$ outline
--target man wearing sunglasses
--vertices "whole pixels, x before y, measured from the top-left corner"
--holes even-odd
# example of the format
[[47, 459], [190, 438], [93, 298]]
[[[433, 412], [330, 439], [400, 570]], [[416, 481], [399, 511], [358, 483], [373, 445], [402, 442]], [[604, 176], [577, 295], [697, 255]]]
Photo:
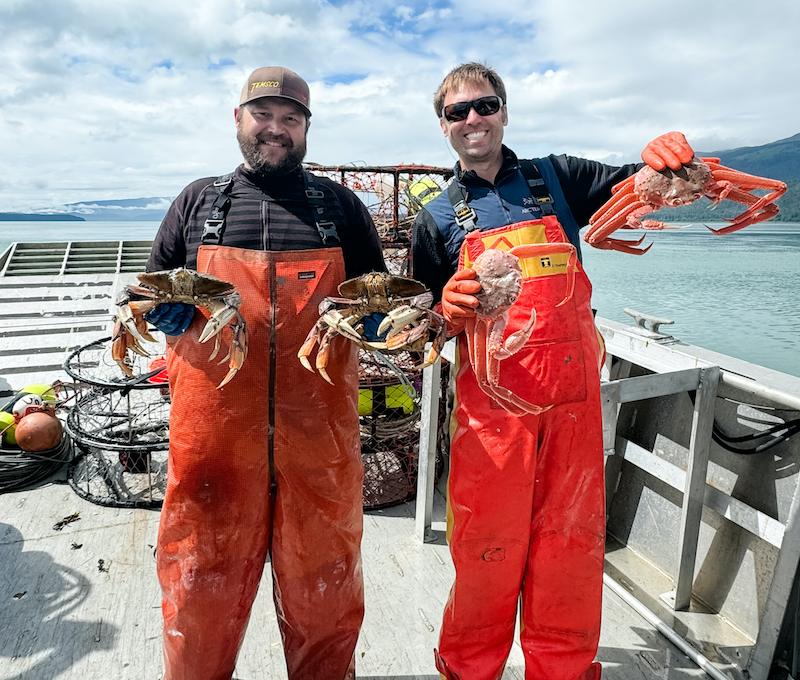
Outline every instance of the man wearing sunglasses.
[[[521, 616], [521, 641], [526, 663], [526, 680], [599, 680], [601, 667], [594, 659], [599, 643], [605, 524], [602, 433], [598, 366], [604, 354], [590, 308], [591, 287], [579, 262], [579, 230], [611, 195], [611, 187], [636, 172], [642, 164], [613, 167], [584, 159], [556, 155], [521, 162], [502, 142], [508, 119], [505, 86], [496, 71], [482, 64], [468, 62], [451, 71], [434, 95], [434, 107], [444, 134], [458, 155], [453, 183], [418, 212], [413, 233], [413, 275], [439, 296], [451, 335], [459, 335], [448, 494], [448, 539], [457, 575], [444, 614], [436, 660], [438, 670], [446, 680], [495, 680], [501, 676], [513, 641], [517, 607]], [[482, 287], [470, 265], [485, 249], [497, 248], [504, 250], [523, 243], [536, 245], [520, 262], [523, 274], [522, 293], [509, 313], [506, 338], [536, 315], [532, 336], [520, 350], [501, 361], [492, 385], [481, 384], [471, 363], [464, 328], [475, 312]], [[671, 132], [649, 143], [641, 157], [656, 170], [688, 163], [695, 154], [682, 134]]]

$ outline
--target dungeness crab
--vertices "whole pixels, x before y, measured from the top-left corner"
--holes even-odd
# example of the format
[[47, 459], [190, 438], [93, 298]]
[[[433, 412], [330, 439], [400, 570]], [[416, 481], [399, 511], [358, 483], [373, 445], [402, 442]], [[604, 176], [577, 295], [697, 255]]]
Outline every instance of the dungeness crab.
[[479, 255], [472, 264], [483, 289], [475, 296], [480, 300], [475, 317], [468, 318], [465, 327], [470, 359], [479, 387], [491, 398], [511, 413], [519, 415], [527, 413], [538, 414], [548, 409], [551, 405], [535, 405], [521, 398], [511, 390], [499, 384], [501, 361], [510, 357], [522, 349], [532, 335], [536, 320], [536, 313], [532, 306], [529, 319], [521, 328], [511, 333], [503, 342], [503, 337], [508, 321], [508, 312], [521, 293], [523, 276], [519, 260], [527, 258], [548, 258], [556, 254], [569, 254], [566, 266], [567, 283], [565, 298], [556, 306], [561, 306], [571, 299], [574, 290], [577, 253], [575, 247], [568, 243], [550, 243], [518, 245], [506, 250], [496, 249], [497, 243]]
[[[719, 165], [719, 158], [695, 158], [676, 172], [668, 168], [659, 172], [648, 166], [643, 167], [637, 173], [613, 187], [611, 199], [590, 218], [590, 228], [583, 237], [586, 242], [597, 248], [616, 250], [633, 254], [644, 254], [650, 248], [640, 248], [643, 238], [633, 241], [609, 238], [610, 234], [620, 228], [657, 230], [665, 227], [663, 222], [652, 220], [641, 220], [642, 217], [661, 208], [687, 205], [705, 195], [716, 204], [726, 198], [747, 206], [747, 210], [731, 221], [732, 225], [716, 230], [708, 228], [717, 235], [728, 234], [750, 225], [773, 218], [780, 212], [774, 202], [788, 189], [784, 182], [747, 174]], [[756, 189], [768, 190], [766, 195], [758, 196], [749, 192]]]
[[229, 360], [229, 372], [217, 388], [222, 387], [230, 381], [243, 364], [247, 354], [247, 340], [246, 323], [239, 310], [241, 299], [234, 285], [210, 275], [182, 268], [169, 271], [137, 274], [141, 286], [126, 286], [117, 300], [118, 309], [112, 342], [112, 356], [125, 373], [133, 377], [132, 371], [125, 361], [128, 349], [143, 356], [148, 354], [140, 342], [154, 340], [147, 330], [147, 323], [142, 316], [161, 303], [181, 303], [204, 307], [212, 314], [199, 338], [200, 343], [215, 337], [215, 347], [208, 360], [213, 360], [220, 349], [219, 334], [224, 326], [231, 321], [232, 336], [229, 353], [220, 363]]
[[[341, 334], [365, 350], [391, 354], [403, 351], [422, 351], [429, 338], [429, 330], [435, 331], [432, 349], [419, 368], [423, 368], [433, 363], [438, 357], [446, 339], [446, 322], [442, 316], [430, 309], [432, 295], [422, 283], [410, 278], [378, 272], [373, 272], [344, 282], [337, 287], [341, 297], [328, 297], [321, 302], [319, 308], [320, 318], [307, 336], [298, 353], [301, 363], [309, 370], [313, 371], [308, 359], [313, 348], [318, 343], [315, 367], [324, 379], [332, 383], [327, 371], [330, 343], [335, 335]], [[364, 334], [364, 320], [374, 313], [386, 315], [376, 329], [379, 340], [368, 340]]]

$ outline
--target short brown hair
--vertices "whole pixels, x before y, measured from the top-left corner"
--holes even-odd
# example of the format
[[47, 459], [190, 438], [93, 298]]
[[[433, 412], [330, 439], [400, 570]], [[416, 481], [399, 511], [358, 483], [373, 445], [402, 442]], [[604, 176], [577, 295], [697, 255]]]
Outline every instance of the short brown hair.
[[475, 62], [469, 62], [454, 68], [445, 78], [434, 95], [433, 104], [437, 117], [441, 117], [444, 101], [448, 93], [459, 90], [466, 84], [474, 84], [480, 86], [488, 81], [505, 106], [507, 100], [505, 87], [503, 81], [495, 70], [486, 64]]

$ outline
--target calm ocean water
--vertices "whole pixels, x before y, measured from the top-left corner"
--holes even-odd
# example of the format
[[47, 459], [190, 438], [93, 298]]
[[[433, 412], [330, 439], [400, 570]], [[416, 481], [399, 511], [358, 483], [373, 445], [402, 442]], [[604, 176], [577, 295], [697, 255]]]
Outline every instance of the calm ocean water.
[[[645, 243], [654, 243], [647, 255], [637, 256], [583, 247], [585, 269], [593, 285], [593, 305], [601, 317], [625, 323], [632, 323], [632, 318], [622, 311], [625, 307], [654, 316], [674, 320], [674, 325], [660, 327], [682, 341], [800, 377], [800, 223], [767, 223], [753, 226], [726, 236], [715, 236], [702, 225], [694, 224], [681, 228], [647, 233]], [[618, 231], [623, 239], [642, 232]]]
[[[583, 246], [585, 268], [594, 286], [593, 305], [601, 317], [632, 325], [632, 319], [622, 311], [624, 307], [676, 322], [661, 328], [683, 341], [800, 377], [800, 223], [768, 223], [753, 226], [725, 237], [717, 237], [698, 224], [646, 234], [646, 242], [654, 245], [645, 256], [635, 256]], [[13, 241], [149, 240], [153, 238], [158, 228], [158, 222], [0, 222], [0, 253]], [[620, 238], [630, 238], [642, 232], [623, 232]]]

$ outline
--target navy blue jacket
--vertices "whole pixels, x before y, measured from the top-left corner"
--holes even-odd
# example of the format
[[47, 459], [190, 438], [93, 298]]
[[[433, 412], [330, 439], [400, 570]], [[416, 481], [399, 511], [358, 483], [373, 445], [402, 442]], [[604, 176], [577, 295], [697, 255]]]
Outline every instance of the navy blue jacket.
[[[631, 164], [615, 167], [584, 159], [563, 155], [531, 159], [538, 168], [553, 199], [555, 212], [570, 242], [580, 251], [579, 229], [588, 224], [590, 216], [611, 197], [611, 188], [637, 171], [644, 164]], [[412, 276], [426, 285], [438, 300], [445, 284], [456, 271], [464, 232], [456, 223], [452, 205], [446, 190], [421, 208], [414, 223], [412, 243]], [[468, 191], [469, 205], [476, 212], [478, 228], [484, 230], [539, 218], [542, 214], [535, 205], [515, 153], [503, 146], [503, 164], [493, 184], [481, 178], [472, 171], [463, 172], [458, 162], [455, 167], [455, 179]]]

